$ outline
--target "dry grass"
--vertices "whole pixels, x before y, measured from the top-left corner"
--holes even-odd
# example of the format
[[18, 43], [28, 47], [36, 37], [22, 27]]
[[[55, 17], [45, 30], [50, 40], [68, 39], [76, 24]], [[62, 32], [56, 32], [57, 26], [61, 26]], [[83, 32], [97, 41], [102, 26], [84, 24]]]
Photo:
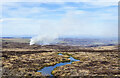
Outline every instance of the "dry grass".
[[7, 38], [2, 38], [2, 41], [5, 42], [12, 42], [25, 43], [29, 43], [30, 41], [30, 39], [18, 38], [9, 38], [11, 39]]

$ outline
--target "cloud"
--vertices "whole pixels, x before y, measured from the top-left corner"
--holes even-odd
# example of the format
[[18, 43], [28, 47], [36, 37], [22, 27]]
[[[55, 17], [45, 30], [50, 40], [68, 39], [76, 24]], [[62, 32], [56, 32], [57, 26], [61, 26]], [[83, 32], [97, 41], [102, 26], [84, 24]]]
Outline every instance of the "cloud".
[[29, 0], [31, 1], [25, 0], [4, 0], [4, 2], [118, 2], [118, 0], [105, 0], [107, 1], [103, 0], [43, 0], [45, 1], [41, 0]]
[[[56, 34], [54, 33], [61, 35], [84, 35], [103, 36], [112, 37], [117, 35], [117, 13], [117, 5], [113, 6], [113, 4], [107, 4], [106, 6], [102, 6], [102, 3], [90, 3], [84, 2], [84, 3], [44, 3], [44, 6], [39, 6], [43, 3], [8, 3], [3, 5], [4, 8], [3, 9], [4, 16], [3, 20], [3, 35], [41, 35], [45, 34], [49, 35]], [[56, 8], [50, 8], [50, 6], [59, 6]], [[105, 5], [104, 1], [103, 4], [104, 5]], [[74, 6], [73, 4], [74, 4], [76, 5]]]
[[[115, 16], [111, 14], [112, 13], [112, 9], [110, 13], [104, 13], [105, 12], [103, 9], [104, 12], [100, 11], [102, 12], [97, 12], [97, 11], [93, 13], [94, 12], [88, 12], [84, 11], [86, 12], [82, 11], [81, 13], [81, 11], [78, 13], [75, 12], [77, 11], [68, 11], [68, 14], [67, 12], [66, 17], [65, 15], [62, 21], [64, 27], [65, 26], [67, 32], [64, 33], [69, 34], [76, 35], [74, 34], [81, 35], [88, 35], [101, 36], [105, 36], [103, 37], [108, 36], [106, 37], [110, 36], [113, 37], [111, 36], [116, 36], [117, 34], [117, 16]], [[111, 20], [111, 24], [110, 22]]]

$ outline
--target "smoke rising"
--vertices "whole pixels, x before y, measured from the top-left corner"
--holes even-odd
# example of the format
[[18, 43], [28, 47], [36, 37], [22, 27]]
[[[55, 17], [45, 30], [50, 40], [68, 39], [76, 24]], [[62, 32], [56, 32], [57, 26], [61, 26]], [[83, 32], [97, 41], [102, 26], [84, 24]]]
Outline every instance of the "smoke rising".
[[37, 44], [41, 45], [45, 45], [54, 44], [58, 42], [58, 35], [50, 35], [52, 36], [48, 35], [41, 35], [31, 38], [30, 43], [30, 45]]
[[[117, 28], [118, 30], [117, 23], [117, 16], [114, 16], [114, 14], [118, 12], [115, 11], [114, 13], [114, 9], [113, 7], [110, 11], [109, 9], [107, 10], [96, 11], [93, 13], [92, 11], [78, 10], [68, 9], [65, 14], [61, 15], [61, 18], [57, 19], [45, 19], [47, 20], [42, 19], [33, 21], [33, 20], [30, 21], [31, 23], [29, 24], [33, 25], [37, 26], [36, 27], [32, 26], [34, 28], [30, 28], [30, 26], [30, 25], [25, 25], [29, 27], [31, 31], [28, 31], [31, 33], [32, 30], [32, 33], [38, 34], [38, 36], [32, 38], [30, 42], [30, 45], [36, 44], [43, 45], [48, 45], [53, 43], [57, 43], [58, 41], [58, 37], [61, 36], [67, 35], [67, 36], [71, 35], [76, 36], [84, 36], [88, 35], [90, 37], [94, 36], [97, 37], [117, 37], [118, 33]], [[55, 33], [59, 34], [60, 35], [55, 35]], [[32, 23], [33, 23], [34, 24], [30, 24]], [[56, 18], [58, 18], [57, 16]], [[111, 14], [108, 14], [109, 13]], [[113, 22], [110, 22], [111, 21]], [[48, 35], [45, 35], [46, 34]]]

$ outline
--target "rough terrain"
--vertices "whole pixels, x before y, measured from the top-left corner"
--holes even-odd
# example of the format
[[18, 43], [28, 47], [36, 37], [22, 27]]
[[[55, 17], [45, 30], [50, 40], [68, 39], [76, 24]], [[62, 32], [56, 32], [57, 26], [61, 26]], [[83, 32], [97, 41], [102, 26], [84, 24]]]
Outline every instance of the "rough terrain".
[[[8, 41], [4, 40], [2, 43], [2, 62], [3, 72], [3, 76], [41, 76], [43, 75], [39, 72], [36, 72], [46, 66], [54, 65], [60, 62], [62, 62], [69, 61], [68, 57], [71, 56], [75, 58], [80, 60], [81, 61], [74, 62], [71, 64], [66, 65], [55, 68], [52, 72], [53, 75], [56, 76], [110, 76], [119, 76], [120, 73], [118, 60], [120, 60], [119, 58], [118, 51], [118, 46], [110, 46], [92, 47], [87, 47], [73, 46], [55, 45], [47, 45], [43, 46], [39, 45], [29, 45], [29, 43], [27, 43], [17, 40], [17, 42]], [[56, 53], [62, 53], [63, 55], [64, 56], [60, 56]], [[26, 41], [28, 41], [27, 39]]]

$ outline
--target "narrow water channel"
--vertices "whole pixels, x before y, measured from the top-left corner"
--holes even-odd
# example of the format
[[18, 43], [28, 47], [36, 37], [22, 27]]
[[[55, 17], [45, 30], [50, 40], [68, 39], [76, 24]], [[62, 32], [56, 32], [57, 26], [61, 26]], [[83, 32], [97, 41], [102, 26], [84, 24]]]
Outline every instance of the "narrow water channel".
[[[62, 62], [57, 64], [53, 66], [45, 67], [42, 69], [36, 72], [41, 72], [43, 74], [41, 75], [47, 76], [45, 75], [54, 76], [50, 73], [54, 70], [54, 68], [68, 64], [70, 64], [75, 61], [79, 61], [81, 60], [74, 59], [74, 58], [70, 56], [69, 60], [70, 58], [70, 62], [66, 62], [62, 63]], [[62, 55], [60, 52], [58, 55]]]

